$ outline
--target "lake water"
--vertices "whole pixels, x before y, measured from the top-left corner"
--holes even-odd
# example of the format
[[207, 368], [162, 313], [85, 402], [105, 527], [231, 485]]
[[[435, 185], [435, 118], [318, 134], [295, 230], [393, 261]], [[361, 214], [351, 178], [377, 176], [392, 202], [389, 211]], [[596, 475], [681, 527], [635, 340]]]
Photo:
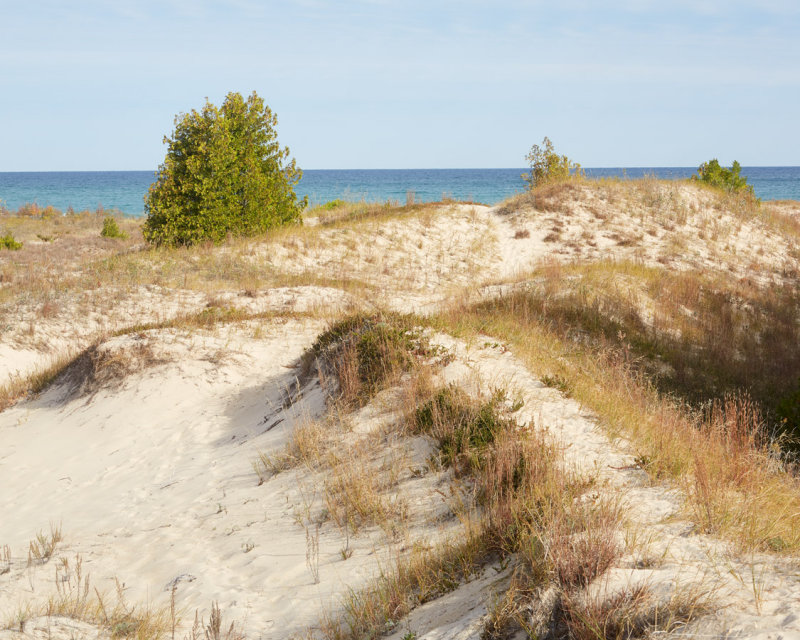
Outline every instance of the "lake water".
[[[336, 199], [378, 201], [394, 200], [405, 203], [408, 192], [414, 192], [416, 201], [432, 201], [446, 198], [494, 204], [526, 188], [521, 176], [525, 169], [415, 169], [393, 170], [306, 170], [296, 190], [300, 196], [307, 195], [313, 205]], [[34, 202], [41, 206], [50, 205], [65, 211], [71, 205], [75, 210], [94, 209], [100, 206], [136, 216], [143, 215], [143, 199], [155, 176], [153, 171], [109, 172], [0, 172], [0, 203], [11, 209]], [[744, 167], [742, 172], [754, 187], [756, 195], [766, 200], [783, 199], [800, 200], [800, 167]], [[634, 178], [650, 175], [668, 179], [687, 178], [696, 172], [696, 167], [640, 167], [636, 168], [586, 168], [588, 177], [621, 177]]]

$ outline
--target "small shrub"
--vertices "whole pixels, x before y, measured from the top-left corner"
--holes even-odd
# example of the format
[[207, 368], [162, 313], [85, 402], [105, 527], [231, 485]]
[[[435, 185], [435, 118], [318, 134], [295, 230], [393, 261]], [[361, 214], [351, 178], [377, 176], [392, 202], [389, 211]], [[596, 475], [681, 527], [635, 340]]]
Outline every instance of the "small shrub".
[[22, 248], [23, 243], [16, 241], [11, 233], [7, 233], [6, 235], [0, 238], [0, 249], [14, 250], [18, 250]]
[[553, 144], [546, 136], [542, 142], [542, 146], [534, 144], [525, 158], [530, 167], [530, 173], [521, 175], [528, 184], [530, 189], [547, 183], [567, 180], [573, 175], [580, 176], [584, 174], [580, 164], [572, 162], [566, 155], [559, 155], [555, 152]]
[[323, 204], [318, 208], [329, 211], [345, 206], [346, 202], [340, 199], [334, 199]]
[[486, 402], [475, 401], [456, 385], [449, 385], [436, 392], [434, 396], [415, 411], [411, 426], [412, 431], [416, 433], [427, 433], [438, 440], [443, 464], [461, 469], [471, 470], [481, 467], [488, 446], [493, 443], [500, 431], [508, 428], [511, 421], [500, 414], [500, 406], [503, 396], [498, 393]]
[[119, 227], [115, 218], [109, 216], [104, 219], [103, 223], [103, 227], [100, 235], [103, 237], [124, 239], [127, 238], [127, 234], [119, 229]]
[[753, 189], [752, 185], [748, 185], [746, 177], [740, 176], [741, 166], [738, 161], [734, 161], [730, 169], [721, 166], [718, 160], [715, 158], [700, 165], [697, 174], [693, 179], [698, 180], [711, 186], [730, 192], [748, 192], [753, 195]]

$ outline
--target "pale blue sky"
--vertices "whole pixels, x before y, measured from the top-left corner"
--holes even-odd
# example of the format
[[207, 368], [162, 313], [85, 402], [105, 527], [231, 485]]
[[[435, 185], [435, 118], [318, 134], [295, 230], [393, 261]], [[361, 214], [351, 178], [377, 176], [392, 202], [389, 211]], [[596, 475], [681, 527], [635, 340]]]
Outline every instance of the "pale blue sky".
[[0, 171], [155, 169], [165, 153], [161, 138], [172, 130], [175, 113], [201, 107], [205, 97], [218, 104], [228, 91], [258, 92], [279, 116], [279, 135], [303, 168], [519, 167], [531, 145], [547, 134], [561, 151], [588, 166], [693, 166], [716, 155], [725, 164], [737, 158], [743, 165], [800, 165], [800, 3], [795, 0], [592, 1], [360, 0], [212, 1], [0, 0]]

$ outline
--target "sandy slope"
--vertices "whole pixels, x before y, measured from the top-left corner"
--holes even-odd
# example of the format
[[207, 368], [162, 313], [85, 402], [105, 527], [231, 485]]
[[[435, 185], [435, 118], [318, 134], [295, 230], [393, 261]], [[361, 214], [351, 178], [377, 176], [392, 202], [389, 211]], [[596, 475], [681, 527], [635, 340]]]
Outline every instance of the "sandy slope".
[[[296, 396], [297, 360], [326, 324], [321, 320], [283, 317], [229, 325], [210, 331], [152, 330], [105, 340], [100, 348], [126, 364], [120, 375], [107, 374], [94, 388], [80, 388], [80, 371], [50, 387], [44, 394], [0, 413], [0, 478], [4, 508], [0, 513], [0, 544], [10, 548], [10, 564], [0, 559], [0, 622], [17, 628], [0, 632], [1, 640], [31, 636], [64, 639], [96, 636], [96, 628], [66, 619], [38, 617], [36, 609], [61, 587], [75, 587], [77, 555], [99, 591], [113, 595], [115, 577], [123, 583], [126, 601], [166, 607], [174, 584], [185, 632], [195, 609], [206, 615], [211, 601], [218, 600], [227, 620], [238, 620], [249, 637], [286, 638], [313, 625], [350, 588], [357, 588], [416, 540], [429, 541], [457, 532], [459, 525], [443, 498], [448, 476], [428, 468], [425, 441], [392, 440], [388, 446], [403, 462], [391, 497], [409, 504], [409, 524], [393, 535], [376, 526], [348, 537], [328, 520], [316, 528], [323, 506], [324, 471], [301, 468], [280, 473], [260, 485], [251, 465], [260, 451], [281, 451], [294, 426], [325, 417], [324, 391], [312, 381]], [[316, 309], [331, 315], [350, 305], [426, 311], [467, 289], [513, 279], [543, 259], [637, 258], [649, 263], [722, 269], [767, 280], [779, 279], [792, 255], [784, 240], [756, 222], [724, 221], [696, 191], [679, 191], [669, 196], [685, 203], [686, 218], [641, 219], [634, 207], [615, 217], [605, 214], [620, 203], [578, 199], [567, 216], [522, 210], [508, 216], [486, 207], [459, 205], [426, 219], [383, 221], [374, 226], [324, 230], [321, 235], [270, 248], [269, 260], [281, 269], [319, 269], [363, 280], [374, 287], [365, 300], [332, 288], [312, 286], [277, 288], [252, 294], [222, 293], [225, 304], [257, 311], [297, 312]], [[623, 443], [609, 443], [592, 417], [573, 401], [542, 385], [511, 353], [489, 341], [469, 346], [444, 335], [436, 338], [458, 356], [443, 373], [445, 378], [485, 389], [502, 384], [526, 400], [519, 419], [549, 430], [564, 445], [567, 462], [599, 476], [601, 490], [621, 496], [627, 506], [628, 528], [642, 538], [637, 557], [626, 557], [598, 589], [611, 589], [638, 579], [654, 584], [667, 596], [676, 581], [694, 582], [714, 590], [719, 612], [696, 623], [692, 634], [758, 638], [800, 638], [800, 574], [794, 563], [767, 556], [740, 558], [718, 541], [695, 533], [682, 516], [676, 491], [649, 484]], [[57, 349], [80, 350], [108, 329], [201, 309], [208, 299], [196, 293], [147, 290], [130, 294], [104, 320], [65, 313], [36, 328], [43, 345], [35, 345], [4, 335], [0, 347], [0, 376], [25, 375]], [[508, 575], [490, 568], [481, 577], [412, 613], [392, 637], [478, 638], [493, 595]], [[65, 538], [49, 563], [27, 565], [28, 542], [52, 523], [60, 523]], [[354, 438], [379, 432], [396, 418], [379, 399], [352, 417]], [[309, 537], [319, 536], [318, 560], [309, 559]], [[735, 230], [712, 237], [708, 227], [727, 224]], [[29, 608], [25, 625], [11, 623]], [[642, 557], [658, 559], [640, 567]]]
[[[355, 588], [383, 562], [389, 564], [394, 549], [420, 537], [432, 541], [448, 528], [412, 520], [407, 535], [388, 540], [379, 529], [349, 538], [349, 559], [340, 554], [347, 543], [341, 531], [329, 523], [319, 529], [319, 579], [316, 583], [307, 562], [307, 532], [321, 507], [320, 486], [308, 470], [288, 471], [260, 485], [251, 465], [261, 450], [280, 450], [295, 423], [319, 418], [325, 411], [325, 396], [317, 381], [305, 386], [297, 403], [286, 405], [295, 380], [297, 359], [322, 328], [322, 322], [288, 320], [247, 327], [228, 327], [218, 335], [161, 330], [115, 338], [102, 346], [116, 357], [136, 358], [129, 352], [147, 345], [147, 357], [121, 380], [107, 379], [100, 389], [80, 391], [74, 374], [32, 402], [22, 403], [0, 415], [0, 432], [4, 444], [0, 465], [8, 506], [2, 522], [2, 541], [12, 549], [11, 570], [0, 578], [0, 612], [12, 611], [24, 602], [44, 602], [53, 591], [55, 559], [28, 568], [25, 553], [29, 539], [52, 523], [60, 523], [65, 538], [56, 555], [69, 559], [73, 567], [56, 576], [75, 579], [75, 555], [83, 557], [83, 571], [102, 592], [113, 592], [115, 577], [124, 582], [127, 601], [165, 607], [174, 584], [179, 608], [204, 610], [216, 599], [230, 619], [240, 620], [248, 635], [281, 638], [312, 625], [347, 586]], [[424, 480], [404, 482], [398, 491], [417, 501], [442, 502], [434, 492], [435, 473]], [[377, 408], [369, 415], [362, 412], [359, 430], [369, 430], [386, 418]], [[405, 463], [425, 466], [428, 450], [411, 448]]]

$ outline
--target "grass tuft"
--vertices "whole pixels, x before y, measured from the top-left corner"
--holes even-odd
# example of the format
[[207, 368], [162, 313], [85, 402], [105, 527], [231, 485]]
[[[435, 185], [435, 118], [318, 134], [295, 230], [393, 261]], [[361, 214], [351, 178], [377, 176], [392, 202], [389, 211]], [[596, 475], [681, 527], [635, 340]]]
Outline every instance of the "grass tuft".
[[28, 559], [28, 567], [37, 564], [44, 564], [52, 557], [58, 544], [63, 540], [61, 526], [51, 523], [49, 536], [41, 530], [29, 544]]
[[363, 315], [359, 314], [345, 318], [320, 335], [304, 357], [304, 376], [308, 376], [315, 367], [323, 379], [335, 379], [338, 389], [338, 399], [347, 406], [362, 406], [378, 392], [398, 380], [401, 375], [412, 370], [420, 361], [442, 355], [441, 349], [433, 348], [412, 317], [390, 314]]

